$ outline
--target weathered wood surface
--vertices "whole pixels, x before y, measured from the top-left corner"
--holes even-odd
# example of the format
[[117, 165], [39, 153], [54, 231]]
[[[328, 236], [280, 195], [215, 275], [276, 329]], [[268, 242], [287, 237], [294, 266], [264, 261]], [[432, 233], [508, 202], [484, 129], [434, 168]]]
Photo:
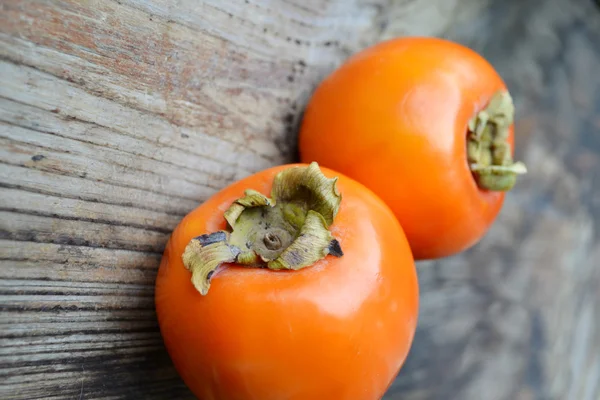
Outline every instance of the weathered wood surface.
[[528, 163], [530, 172], [509, 196], [499, 220], [480, 245], [465, 254], [437, 262], [418, 265], [423, 298], [415, 347], [386, 399], [596, 400], [600, 395], [600, 297], [600, 11], [588, 0], [403, 0], [223, 1], [211, 0], [35, 1], [1, 0], [0, 23], [0, 399], [187, 399], [192, 397], [176, 375], [162, 345], [153, 310], [153, 284], [161, 253], [170, 231], [184, 214], [228, 182], [273, 164], [293, 160], [296, 125], [310, 92], [323, 76], [353, 52], [380, 39], [407, 34], [442, 35], [470, 45], [489, 58], [506, 79], [518, 105], [518, 157]]

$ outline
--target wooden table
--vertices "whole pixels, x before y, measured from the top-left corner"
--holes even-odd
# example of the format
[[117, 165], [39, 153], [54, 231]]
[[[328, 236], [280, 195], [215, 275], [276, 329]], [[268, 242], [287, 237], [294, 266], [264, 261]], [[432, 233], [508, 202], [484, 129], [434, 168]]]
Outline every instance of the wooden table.
[[418, 265], [422, 294], [419, 328], [408, 362], [385, 399], [594, 400], [600, 398], [600, 49], [600, 11], [592, 0], [231, 0], [152, 0], [38, 1], [2, 0], [0, 18], [0, 153], [0, 399], [192, 399], [175, 372], [161, 342], [153, 308], [153, 284], [163, 246], [180, 218], [225, 184], [261, 169], [294, 159], [296, 131], [304, 105], [316, 84], [350, 54], [382, 39], [408, 34], [444, 36], [471, 46], [490, 60], [505, 78], [517, 104], [517, 159], [524, 159], [531, 170], [509, 196], [497, 223], [481, 243], [463, 255]]

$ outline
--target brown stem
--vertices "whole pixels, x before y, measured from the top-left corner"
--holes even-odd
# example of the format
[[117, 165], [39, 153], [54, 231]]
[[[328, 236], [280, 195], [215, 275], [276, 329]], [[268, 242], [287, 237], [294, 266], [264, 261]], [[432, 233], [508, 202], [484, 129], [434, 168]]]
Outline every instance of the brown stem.
[[234, 262], [241, 265], [265, 267], [274, 270], [284, 269], [297, 270], [311, 265], [329, 254], [340, 258], [343, 254], [339, 242], [331, 235], [329, 228], [338, 212], [341, 201], [341, 196], [336, 187], [337, 178], [329, 179], [324, 176], [315, 162], [306, 167], [293, 167], [282, 171], [275, 177], [270, 198], [254, 190], [246, 190], [245, 196], [235, 201], [223, 215], [230, 229], [200, 236], [191, 240], [183, 255], [183, 261], [186, 268], [192, 272], [192, 283], [202, 295], [207, 294], [212, 276], [220, 264], [227, 262]]

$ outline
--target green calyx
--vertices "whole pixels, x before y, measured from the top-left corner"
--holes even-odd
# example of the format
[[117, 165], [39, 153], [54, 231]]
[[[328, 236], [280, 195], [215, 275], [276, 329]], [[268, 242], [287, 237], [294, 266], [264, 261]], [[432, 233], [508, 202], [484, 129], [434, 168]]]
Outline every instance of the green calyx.
[[316, 163], [312, 163], [307, 167], [292, 167], [278, 173], [274, 179], [270, 198], [252, 189], [245, 190], [245, 196], [237, 200], [225, 211], [224, 217], [228, 224], [228, 230], [202, 235], [191, 240], [183, 253], [183, 262], [186, 268], [192, 272], [192, 282], [201, 295], [206, 295], [209, 289], [211, 278], [221, 263], [234, 263], [247, 266], [264, 267], [274, 270], [297, 270], [311, 265], [329, 254], [339, 257], [343, 255], [339, 243], [332, 235], [329, 229], [337, 214], [341, 201], [341, 196], [336, 187], [337, 178], [328, 179], [323, 174]]
[[517, 175], [527, 173], [526, 165], [521, 162], [513, 162], [511, 148], [508, 142], [510, 127], [514, 120], [514, 106], [510, 94], [506, 91], [499, 91], [494, 94], [486, 108], [478, 113], [468, 122], [467, 155], [470, 168], [480, 188], [493, 191], [508, 191], [515, 185]]

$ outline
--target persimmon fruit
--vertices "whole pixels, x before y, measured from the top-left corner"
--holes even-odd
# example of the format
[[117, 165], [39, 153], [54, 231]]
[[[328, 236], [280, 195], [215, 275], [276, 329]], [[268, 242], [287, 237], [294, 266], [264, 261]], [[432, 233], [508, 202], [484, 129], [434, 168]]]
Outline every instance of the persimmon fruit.
[[505, 84], [494, 67], [475, 51], [456, 43], [438, 38], [408, 37], [384, 41], [355, 54], [323, 80], [310, 99], [304, 114], [299, 135], [300, 160], [305, 163], [315, 161], [362, 183], [382, 198], [393, 211], [404, 230], [416, 259], [433, 259], [452, 255], [465, 250], [477, 243], [488, 230], [500, 211], [506, 193], [515, 183], [517, 175], [525, 172], [525, 165], [512, 160], [514, 145], [513, 126], [514, 106]]
[[186, 216], [174, 230], [164, 252], [156, 282], [156, 307], [160, 328], [167, 350], [178, 372], [192, 392], [201, 400], [373, 400], [381, 398], [403, 364], [411, 346], [417, 322], [419, 292], [413, 256], [401, 227], [388, 207], [366, 187], [343, 175], [313, 163], [278, 166], [247, 177], [221, 190]]

